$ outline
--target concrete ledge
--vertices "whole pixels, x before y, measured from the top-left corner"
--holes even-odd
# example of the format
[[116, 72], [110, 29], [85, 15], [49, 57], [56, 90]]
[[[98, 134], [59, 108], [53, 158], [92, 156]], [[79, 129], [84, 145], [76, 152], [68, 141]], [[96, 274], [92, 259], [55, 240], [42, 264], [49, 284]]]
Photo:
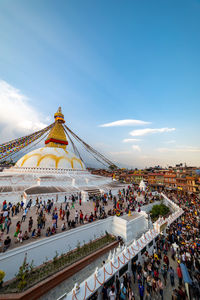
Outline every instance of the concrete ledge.
[[119, 241], [114, 241], [114, 242], [100, 249], [84, 258], [73, 264], [58, 272], [54, 275], [52, 275], [48, 278], [37, 284], [25, 291], [21, 293], [17, 293], [3, 294], [0, 295], [0, 300], [31, 300], [35, 300], [37, 299], [62, 282], [63, 281], [67, 279], [79, 271], [98, 258], [104, 254], [117, 246], [118, 246]]

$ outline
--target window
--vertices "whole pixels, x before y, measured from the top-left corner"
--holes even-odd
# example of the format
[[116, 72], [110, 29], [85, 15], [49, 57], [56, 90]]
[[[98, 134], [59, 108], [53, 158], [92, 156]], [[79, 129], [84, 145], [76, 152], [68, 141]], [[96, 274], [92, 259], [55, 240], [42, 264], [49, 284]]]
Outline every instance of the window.
[[138, 259], [138, 255], [137, 255], [133, 258], [132, 259], [131, 263], [133, 264], [134, 261], [135, 263]]
[[119, 277], [121, 277], [128, 269], [128, 262], [126, 265], [119, 270]]
[[151, 241], [148, 245], [149, 248], [153, 246], [153, 241]]
[[146, 245], [141, 251], [141, 255], [143, 255], [146, 251]]
[[106, 282], [107, 287], [109, 287], [113, 285], [115, 281], [115, 276], [116, 275], [112, 276], [110, 280]]
[[98, 298], [98, 291], [95, 292], [95, 293], [88, 298], [88, 300], [97, 300]]

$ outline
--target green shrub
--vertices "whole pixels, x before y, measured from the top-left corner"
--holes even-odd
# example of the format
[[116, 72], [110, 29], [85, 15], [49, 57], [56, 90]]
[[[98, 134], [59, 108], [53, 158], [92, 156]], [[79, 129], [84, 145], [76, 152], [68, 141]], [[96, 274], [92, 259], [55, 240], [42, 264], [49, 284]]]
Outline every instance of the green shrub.
[[160, 216], [164, 216], [168, 214], [170, 210], [169, 209], [167, 206], [162, 203], [159, 205], [154, 205], [150, 213], [151, 217], [153, 220], [158, 218]]

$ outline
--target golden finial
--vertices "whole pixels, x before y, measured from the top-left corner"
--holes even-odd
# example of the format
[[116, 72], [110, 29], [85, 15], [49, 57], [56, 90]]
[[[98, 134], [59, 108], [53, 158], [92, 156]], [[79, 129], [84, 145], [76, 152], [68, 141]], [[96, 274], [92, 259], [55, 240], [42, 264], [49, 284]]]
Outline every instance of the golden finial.
[[62, 121], [60, 122], [65, 123], [64, 116], [62, 113], [61, 107], [59, 107], [57, 111], [54, 115], [55, 121]]

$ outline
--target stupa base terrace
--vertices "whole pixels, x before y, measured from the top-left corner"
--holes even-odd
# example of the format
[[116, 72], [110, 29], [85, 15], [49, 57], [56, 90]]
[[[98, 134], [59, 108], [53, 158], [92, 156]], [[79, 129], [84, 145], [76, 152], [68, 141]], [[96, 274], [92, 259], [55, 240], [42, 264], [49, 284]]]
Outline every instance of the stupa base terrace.
[[18, 168], [14, 167], [3, 171], [5, 172], [0, 173], [0, 203], [2, 203], [5, 199], [7, 202], [16, 203], [22, 200], [26, 202], [32, 199], [34, 205], [36, 199], [46, 201], [49, 199], [59, 202], [70, 201], [72, 195], [77, 196], [81, 196], [82, 201], [84, 202], [94, 195], [100, 195], [109, 192], [111, 189], [113, 195], [117, 194], [118, 190], [124, 188], [125, 184], [114, 181], [110, 178], [94, 175], [86, 170], [49, 169], [35, 168]]

